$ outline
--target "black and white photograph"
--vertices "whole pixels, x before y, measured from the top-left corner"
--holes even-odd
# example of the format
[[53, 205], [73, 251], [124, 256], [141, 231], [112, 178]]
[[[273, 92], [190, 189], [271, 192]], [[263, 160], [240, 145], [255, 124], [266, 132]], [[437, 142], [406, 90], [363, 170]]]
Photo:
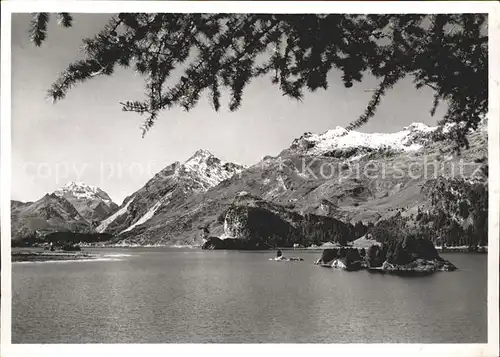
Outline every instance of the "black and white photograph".
[[[10, 10], [10, 142], [9, 165], [10, 189], [1, 208], [10, 207], [10, 227], [2, 223], [2, 247], [10, 244], [8, 308], [10, 345], [109, 344], [464, 344], [463, 353], [492, 357], [498, 354], [498, 202], [498, 148], [498, 102], [492, 110], [491, 72], [492, 27], [492, 15], [487, 3], [479, 10], [456, 12], [452, 6], [419, 12], [417, 6], [401, 13], [361, 10], [342, 13], [334, 9], [321, 12], [252, 11], [175, 11], [165, 3], [165, 10], [151, 12], [136, 2], [135, 11], [101, 10], [98, 2], [88, 5], [89, 11], [45, 12]], [[2, 286], [2, 315], [7, 296]]]

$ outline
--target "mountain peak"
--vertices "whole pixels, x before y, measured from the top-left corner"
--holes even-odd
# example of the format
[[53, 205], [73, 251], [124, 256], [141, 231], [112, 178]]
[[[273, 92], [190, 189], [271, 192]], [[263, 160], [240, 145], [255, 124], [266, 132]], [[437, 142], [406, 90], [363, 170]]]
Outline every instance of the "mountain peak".
[[72, 181], [67, 183], [67, 184], [53, 192], [53, 195], [66, 198], [70, 200], [75, 205], [75, 200], [86, 201], [101, 201], [109, 207], [115, 206], [108, 194], [104, 191], [98, 187], [93, 185], [88, 185], [82, 182]]
[[388, 149], [396, 151], [415, 151], [421, 149], [430, 139], [431, 134], [436, 130], [436, 127], [431, 127], [422, 123], [414, 122], [400, 131], [392, 133], [365, 133], [352, 130], [349, 131], [342, 127], [338, 126], [321, 134], [307, 133], [293, 141], [291, 148], [310, 155], [325, 155], [329, 156], [333, 152], [340, 150], [352, 152], [354, 150], [369, 150]]
[[83, 190], [92, 192], [96, 192], [98, 191], [98, 187], [97, 186], [89, 185], [79, 181], [69, 181], [66, 185], [62, 187], [62, 190], [68, 190], [79, 191]]
[[185, 161], [185, 164], [196, 163], [202, 162], [207, 160], [211, 158], [216, 158], [211, 152], [205, 149], [198, 149], [189, 159]]
[[328, 133], [329, 133], [336, 136], [342, 136], [348, 134], [348, 132], [344, 127], [340, 126], [336, 126], [336, 128], [332, 130], [329, 130]]
[[[173, 208], [188, 197], [205, 192], [210, 189], [240, 173], [245, 167], [231, 162], [224, 162], [205, 149], [199, 149], [187, 160], [183, 163], [176, 162], [167, 166], [150, 180], [140, 189], [132, 194], [131, 198], [124, 202], [116, 212], [104, 220], [98, 228], [99, 232], [105, 232], [117, 234], [128, 234], [138, 226], [145, 224], [157, 214], [163, 210], [170, 211], [164, 207]], [[119, 224], [114, 221], [121, 216]]]
[[96, 186], [88, 185], [82, 182], [70, 181], [65, 185], [53, 192], [59, 196], [63, 196], [68, 193], [72, 193], [75, 197], [79, 198], [80, 195], [82, 199], [89, 196], [97, 194], [101, 190]]
[[213, 156], [213, 155], [209, 150], [205, 149], [198, 149], [193, 156]]
[[71, 181], [62, 187], [56, 190], [48, 196], [62, 198], [68, 201], [79, 213], [82, 217], [90, 222], [101, 220], [111, 214], [118, 206], [115, 204], [107, 193], [98, 187], [93, 185], [88, 185], [82, 182], [75, 181]]
[[214, 155], [209, 151], [205, 149], [200, 149], [182, 165], [185, 170], [194, 174], [199, 182], [203, 182], [203, 186], [207, 189], [216, 185], [222, 181], [229, 178], [238, 173], [243, 169], [243, 166], [223, 161]]

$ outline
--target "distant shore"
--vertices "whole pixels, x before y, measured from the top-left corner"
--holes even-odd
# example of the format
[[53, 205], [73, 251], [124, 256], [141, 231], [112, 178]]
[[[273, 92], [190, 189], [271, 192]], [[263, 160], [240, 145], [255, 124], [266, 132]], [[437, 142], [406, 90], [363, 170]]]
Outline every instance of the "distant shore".
[[[87, 251], [70, 252], [58, 251], [41, 251], [13, 250], [11, 256], [11, 262], [34, 262], [57, 261], [82, 260], [92, 260], [100, 256]], [[201, 246], [191, 245], [139, 245], [135, 244], [127, 245], [100, 245], [82, 244], [82, 248], [103, 248], [107, 249], [118, 248], [182, 248], [201, 249]], [[337, 248], [341, 247], [333, 244], [325, 244], [320, 246], [300, 247], [277, 247], [274, 249], [267, 249], [271, 251], [279, 249], [286, 251], [321, 251], [328, 248]], [[441, 246], [435, 246], [436, 250], [441, 253], [487, 253], [487, 247], [479, 247], [480, 251], [470, 252], [466, 246], [452, 247], [446, 247], [443, 251]], [[348, 247], [360, 249], [362, 248], [367, 249], [367, 246], [359, 246], [356, 244]]]
[[467, 246], [463, 246], [447, 247], [446, 246], [444, 250], [441, 246], [437, 246], [435, 247], [438, 252], [445, 253], [451, 253], [455, 252], [460, 253], [487, 253], [488, 251], [488, 247], [486, 246], [478, 246], [476, 251], [470, 251], [469, 247]]
[[76, 260], [87, 260], [96, 258], [96, 256], [87, 252], [33, 252], [20, 251], [16, 252], [12, 252], [11, 257], [11, 262], [34, 262], [53, 261]]

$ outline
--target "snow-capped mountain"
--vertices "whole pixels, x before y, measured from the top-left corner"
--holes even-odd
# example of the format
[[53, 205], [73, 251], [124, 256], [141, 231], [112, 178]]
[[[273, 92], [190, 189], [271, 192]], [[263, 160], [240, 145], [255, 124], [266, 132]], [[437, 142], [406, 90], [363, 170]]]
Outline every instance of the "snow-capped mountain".
[[216, 157], [210, 152], [208, 150], [200, 149], [181, 166], [179, 171], [190, 175], [192, 179], [196, 181], [199, 185], [198, 191], [205, 191], [210, 188], [215, 186], [221, 182], [241, 172], [244, 167], [235, 163], [225, 162]]
[[338, 156], [334, 153], [341, 152], [345, 152], [352, 156], [361, 154], [375, 150], [389, 150], [397, 152], [401, 152], [416, 151], [422, 148], [430, 139], [431, 135], [438, 127], [430, 127], [422, 123], [412, 123], [410, 126], [406, 127], [401, 131], [393, 133], [364, 133], [356, 131], [349, 131], [342, 127], [338, 126], [334, 130], [329, 130], [321, 134], [306, 133], [299, 138], [293, 141], [291, 148], [306, 155], [329, 156]]
[[76, 209], [68, 200], [53, 193], [47, 194], [37, 201], [28, 203], [16, 202], [12, 205], [11, 211], [12, 239], [15, 240], [31, 235], [37, 232], [39, 233], [43, 232], [48, 233], [60, 231], [85, 232], [93, 232], [92, 226]]
[[[116, 231], [110, 223], [107, 233], [120, 232], [116, 239], [121, 244], [197, 244], [202, 242], [204, 230], [208, 229], [209, 235], [223, 237], [226, 232], [227, 213], [234, 202], [244, 192], [252, 197], [259, 197], [272, 205], [303, 215], [312, 214], [318, 225], [327, 224], [328, 217], [353, 224], [360, 221], [373, 223], [397, 214], [417, 215], [418, 208], [431, 204], [427, 195], [421, 189], [433, 175], [435, 169], [438, 175], [454, 177], [449, 167], [463, 159], [467, 162], [477, 162], [479, 167], [486, 161], [487, 147], [483, 131], [474, 133], [470, 137], [470, 148], [462, 151], [460, 156], [453, 155], [453, 147], [451, 142], [432, 142], [434, 129], [421, 124], [412, 124], [398, 133], [382, 134], [367, 134], [347, 131], [338, 128], [321, 135], [306, 135], [310, 142], [309, 147], [296, 145], [303, 139], [298, 139], [292, 147], [284, 150], [276, 157], [267, 156], [260, 162], [244, 170], [239, 174], [203, 192], [196, 194], [184, 194], [185, 187], [201, 180], [201, 175], [194, 180], [187, 164], [171, 167], [167, 176], [176, 173], [184, 180], [177, 179], [174, 190], [165, 188], [171, 181], [155, 178], [140, 191], [129, 198], [129, 207], [123, 207], [125, 224], [120, 224]], [[163, 189], [152, 197], [133, 220], [129, 218], [146, 194], [148, 185], [152, 186], [151, 190]], [[463, 175], [468, 178], [476, 174], [475, 166], [471, 165], [464, 168]], [[239, 208], [241, 222], [245, 221], [246, 208]], [[158, 203], [158, 197], [169, 203]], [[357, 155], [360, 159], [355, 162], [350, 162]], [[406, 174], [410, 169], [415, 170], [411, 175]], [[137, 221], [142, 224], [133, 226]]]
[[88, 199], [90, 200], [99, 199], [103, 202], [108, 205], [114, 204], [108, 194], [101, 189], [96, 186], [86, 184], [82, 182], [77, 182], [71, 181], [61, 188], [57, 189], [54, 193], [59, 196], [65, 196], [69, 195], [75, 198], [80, 199]]
[[18, 239], [35, 234], [42, 234], [46, 233], [68, 231], [82, 233], [93, 233], [95, 224], [113, 213], [118, 207], [111, 199], [107, 193], [95, 186], [87, 185], [80, 182], [70, 182], [63, 187], [49, 194], [34, 202], [26, 202], [12, 201], [11, 205], [12, 215], [12, 235], [13, 239]]
[[[435, 141], [436, 128], [415, 123], [396, 133], [363, 133], [337, 128], [321, 134], [306, 133], [276, 157], [266, 156], [263, 160], [248, 168], [236, 164], [224, 162], [205, 150], [199, 150], [184, 163], [174, 162], [152, 177], [143, 187], [126, 198], [120, 207], [103, 219], [93, 232], [114, 234], [113, 243], [137, 245], [164, 244], [198, 244], [202, 239], [201, 232], [208, 229], [211, 236], [223, 236], [226, 232], [227, 212], [234, 204], [235, 199], [244, 193], [256, 199], [248, 201], [250, 206], [263, 200], [275, 207], [276, 215], [286, 214], [290, 217], [311, 214], [319, 227], [331, 218], [347, 223], [375, 223], [400, 214], [413, 221], [423, 209], [433, 213], [436, 203], [423, 188], [436, 186], [435, 174], [451, 181], [458, 172], [449, 168], [463, 161], [476, 164], [466, 165], [461, 173], [465, 192], [474, 184], [487, 185], [487, 130], [479, 129], [469, 135], [470, 147], [455, 155], [453, 142]], [[75, 202], [75, 208], [81, 202], [97, 201], [105, 207], [110, 197], [102, 194], [98, 189], [75, 183], [71, 183], [46, 199], [49, 204], [16, 202], [12, 204], [13, 238], [15, 226], [24, 234], [40, 227], [69, 229], [65, 222], [69, 220], [72, 226], [83, 222], [69, 210], [59, 208], [67, 206], [58, 200]], [[242, 206], [232, 213], [243, 214], [235, 224], [244, 221], [244, 213], [250, 211]], [[58, 207], [54, 212], [49, 206]], [[81, 224], [77, 229], [86, 229]], [[37, 206], [33, 213], [31, 206]], [[257, 219], [257, 226], [263, 223]]]
[[207, 150], [199, 150], [184, 163], [176, 162], [168, 166], [158, 173], [139, 190], [125, 199], [123, 203], [115, 213], [103, 220], [96, 230], [100, 232], [119, 234], [129, 232], [139, 227], [153, 217], [157, 212], [168, 209], [172, 209], [183, 202], [187, 197], [204, 192], [239, 173], [245, 168], [240, 165], [222, 161]]
[[63, 197], [71, 203], [76, 209], [87, 221], [92, 222], [100, 221], [102, 220], [114, 212], [119, 207], [112, 200], [106, 192], [96, 186], [86, 184], [82, 182], [77, 182], [71, 181], [61, 188], [57, 189], [54, 193], [56, 196]]

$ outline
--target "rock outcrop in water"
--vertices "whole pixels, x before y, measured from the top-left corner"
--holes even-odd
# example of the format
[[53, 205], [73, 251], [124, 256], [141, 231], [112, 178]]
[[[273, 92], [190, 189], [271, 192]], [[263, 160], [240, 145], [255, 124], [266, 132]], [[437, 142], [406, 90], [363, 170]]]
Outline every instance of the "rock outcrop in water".
[[353, 248], [349, 248], [344, 247], [340, 248], [326, 249], [322, 252], [322, 256], [315, 263], [315, 264], [323, 266], [338, 268], [343, 269], [349, 271], [353, 271], [360, 270], [366, 267], [364, 260], [361, 255], [361, 249]]
[[304, 259], [300, 257], [291, 257], [281, 256], [279, 257], [271, 258], [268, 260], [277, 261], [283, 261], [287, 262], [292, 261], [304, 261]]
[[426, 274], [430, 274], [436, 271], [452, 271], [457, 269], [452, 263], [440, 257], [432, 242], [409, 235], [405, 239], [398, 241], [393, 241], [382, 245], [382, 247], [375, 245], [371, 246], [363, 258], [360, 250], [353, 248], [325, 249], [322, 255], [314, 264], [325, 266], [330, 266], [347, 270], [358, 270], [366, 268], [372, 271], [403, 275]]
[[386, 260], [382, 265], [382, 270], [390, 272], [395, 272], [420, 271], [431, 272], [439, 270], [448, 271], [456, 270], [456, 268], [452, 263], [441, 258], [432, 242], [426, 239], [420, 238], [409, 234], [404, 239], [388, 244], [387, 251]]
[[443, 260], [442, 258], [433, 260], [428, 260], [421, 258], [417, 258], [417, 259], [409, 263], [402, 265], [392, 264], [387, 261], [385, 261], [380, 269], [384, 272], [400, 275], [427, 274], [433, 273], [437, 271], [453, 271], [457, 269], [451, 262]]

